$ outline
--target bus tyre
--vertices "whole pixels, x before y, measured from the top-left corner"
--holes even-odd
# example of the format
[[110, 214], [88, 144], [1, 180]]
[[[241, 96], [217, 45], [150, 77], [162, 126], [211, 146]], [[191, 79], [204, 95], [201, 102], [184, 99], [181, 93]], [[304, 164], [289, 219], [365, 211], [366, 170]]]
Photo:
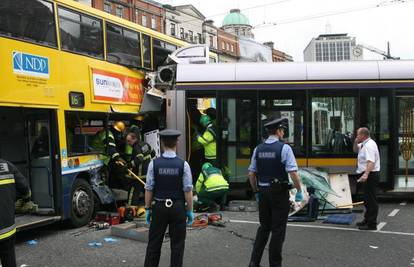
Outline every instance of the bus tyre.
[[80, 179], [76, 179], [73, 184], [72, 188], [71, 199], [71, 214], [70, 221], [73, 227], [80, 227], [85, 225], [89, 223], [92, 217], [94, 210], [94, 196], [92, 191], [91, 186], [86, 180]]

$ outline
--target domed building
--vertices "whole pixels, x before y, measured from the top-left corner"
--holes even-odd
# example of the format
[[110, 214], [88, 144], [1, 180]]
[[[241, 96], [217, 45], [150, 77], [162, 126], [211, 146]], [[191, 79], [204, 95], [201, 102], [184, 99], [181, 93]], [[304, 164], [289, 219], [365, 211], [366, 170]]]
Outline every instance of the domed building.
[[226, 15], [223, 21], [222, 28], [225, 32], [231, 33], [239, 37], [254, 38], [254, 36], [251, 30], [252, 30], [252, 26], [250, 25], [249, 20], [244, 14], [240, 13], [240, 9], [231, 9], [229, 14]]

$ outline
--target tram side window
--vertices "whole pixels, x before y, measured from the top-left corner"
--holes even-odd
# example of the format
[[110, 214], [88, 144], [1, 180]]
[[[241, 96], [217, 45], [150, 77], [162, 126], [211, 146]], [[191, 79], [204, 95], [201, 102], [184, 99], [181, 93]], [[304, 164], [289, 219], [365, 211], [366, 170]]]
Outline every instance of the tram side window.
[[99, 58], [103, 58], [103, 39], [102, 24], [101, 20], [63, 8], [59, 7], [58, 11], [59, 15], [59, 22], [61, 45], [63, 50], [84, 54]]
[[37, 0], [2, 0], [0, 3], [0, 34], [12, 37], [34, 42], [45, 45], [55, 47], [57, 46], [55, 26], [53, 7], [53, 5], [47, 1]]
[[349, 154], [353, 153], [351, 136], [356, 126], [355, 123], [356, 101], [355, 97], [312, 97], [312, 152], [316, 154]]
[[299, 97], [295, 98], [283, 98], [265, 97], [264, 99], [260, 99], [260, 137], [265, 140], [268, 136], [267, 132], [265, 129], [264, 124], [273, 120], [283, 118], [287, 118], [289, 123], [288, 130], [284, 135], [284, 141], [288, 143], [292, 148], [296, 156], [301, 156], [305, 154], [304, 137], [304, 113], [302, 109], [303, 103], [303, 99]]
[[110, 62], [127, 66], [137, 68], [142, 66], [141, 61], [141, 52], [139, 38], [139, 33], [124, 28], [110, 23], [106, 23], [107, 43], [107, 60]]
[[151, 40], [149, 36], [142, 34], [143, 49], [143, 53], [144, 67], [145, 68], [151, 69]]
[[69, 156], [74, 155], [84, 154], [94, 152], [95, 150], [91, 144], [96, 135], [99, 131], [103, 129], [105, 118], [105, 114], [97, 113], [75, 112], [66, 112], [65, 116], [66, 128], [67, 151]]
[[154, 38], [153, 41], [153, 47], [154, 65], [154, 69], [157, 69], [158, 66], [162, 65], [162, 64], [168, 56], [170, 54], [177, 49], [177, 46], [171, 44]]

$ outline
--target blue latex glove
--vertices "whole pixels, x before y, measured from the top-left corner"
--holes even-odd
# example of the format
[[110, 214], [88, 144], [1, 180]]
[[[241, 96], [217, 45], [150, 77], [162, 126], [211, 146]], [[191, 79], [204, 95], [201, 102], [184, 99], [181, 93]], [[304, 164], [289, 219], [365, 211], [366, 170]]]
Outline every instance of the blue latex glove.
[[151, 221], [152, 210], [150, 209], [146, 209], [146, 224], [147, 224], [149, 225]]
[[295, 198], [295, 202], [301, 202], [303, 199], [303, 195], [302, 191], [298, 191], [296, 194]]
[[254, 195], [256, 202], [259, 203], [260, 197], [260, 193], [258, 192], [257, 191]]
[[188, 210], [186, 211], [187, 225], [190, 226], [193, 224], [194, 218], [194, 214], [192, 210]]

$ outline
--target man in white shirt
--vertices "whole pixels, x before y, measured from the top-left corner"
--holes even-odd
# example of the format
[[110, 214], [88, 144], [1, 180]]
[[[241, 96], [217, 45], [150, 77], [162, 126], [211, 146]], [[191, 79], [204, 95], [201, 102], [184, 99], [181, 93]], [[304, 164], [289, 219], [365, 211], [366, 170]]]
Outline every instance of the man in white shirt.
[[358, 164], [356, 172], [357, 172], [359, 178], [357, 182], [363, 183], [365, 212], [363, 221], [356, 223], [360, 230], [376, 230], [377, 228], [378, 205], [376, 195], [376, 188], [379, 182], [380, 160], [378, 147], [375, 141], [370, 138], [370, 133], [368, 129], [364, 127], [357, 129], [357, 135], [353, 147], [354, 152], [358, 153]]

